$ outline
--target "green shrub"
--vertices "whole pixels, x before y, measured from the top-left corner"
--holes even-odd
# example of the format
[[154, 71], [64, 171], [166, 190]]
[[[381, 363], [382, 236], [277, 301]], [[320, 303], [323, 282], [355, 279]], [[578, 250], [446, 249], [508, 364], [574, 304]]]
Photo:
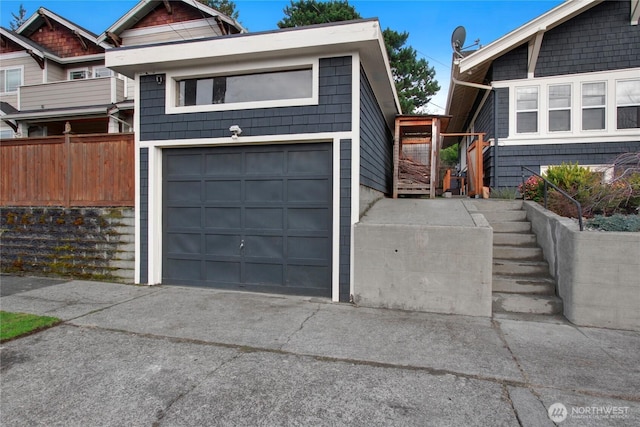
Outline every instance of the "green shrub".
[[512, 200], [516, 199], [518, 192], [517, 188], [509, 187], [505, 187], [501, 188], [490, 188], [490, 198], [503, 199], [507, 199]]
[[605, 231], [640, 232], [640, 216], [636, 215], [626, 215], [616, 214], [609, 217], [598, 215], [587, 221], [586, 226], [592, 228]]

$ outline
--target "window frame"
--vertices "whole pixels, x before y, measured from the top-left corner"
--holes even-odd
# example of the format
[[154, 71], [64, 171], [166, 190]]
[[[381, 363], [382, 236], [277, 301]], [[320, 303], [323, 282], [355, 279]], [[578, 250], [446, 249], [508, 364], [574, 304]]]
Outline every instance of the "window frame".
[[[541, 105], [540, 100], [540, 85], [526, 85], [524, 86], [516, 86], [514, 91], [515, 113], [515, 131], [517, 135], [530, 135], [539, 134], [540, 130], [540, 109]], [[518, 91], [521, 89], [536, 89], [536, 109], [526, 109], [518, 110]], [[525, 132], [518, 132], [518, 119], [519, 113], [531, 113], [536, 112], [536, 122], [535, 131]]]
[[[3, 77], [1, 82], [0, 80], [0, 94], [7, 94], [14, 95], [18, 93], [20, 87], [24, 85], [24, 66], [6, 66], [4, 67], [0, 67], [0, 71], [4, 71]], [[14, 91], [6, 91], [7, 86], [7, 82], [6, 75], [7, 71], [14, 71], [18, 69], [20, 76], [20, 83]]]
[[[90, 79], [91, 77], [91, 71], [90, 73], [89, 67], [78, 67], [80, 68], [75, 68], [67, 69], [67, 81], [83, 80]], [[86, 73], [84, 78], [79, 78], [73, 79], [71, 78], [71, 74], [75, 72], [82, 72]]]
[[625, 131], [637, 129], [640, 129], [640, 122], [639, 127], [629, 128], [622, 128], [618, 127], [618, 114], [619, 108], [623, 107], [636, 107], [640, 109], [640, 99], [637, 103], [621, 104], [618, 103], [618, 90], [620, 83], [625, 82], [636, 82], [640, 87], [640, 78], [632, 78], [628, 79], [619, 79], [615, 80], [615, 104], [614, 106], [615, 110], [616, 122], [615, 129], [618, 130]]
[[[571, 133], [573, 128], [573, 85], [570, 83], [558, 83], [556, 84], [550, 84], [546, 86], [547, 112], [547, 132], [555, 134], [560, 133]], [[552, 87], [557, 87], [560, 86], [569, 86], [569, 105], [565, 107], [551, 107], [551, 100], [550, 96]], [[551, 130], [551, 113], [557, 111], [569, 111], [569, 123], [568, 129], [558, 130]]]
[[[311, 58], [300, 58], [288, 60], [270, 61], [246, 64], [237, 64], [232, 67], [227, 66], [191, 68], [173, 72], [167, 72], [165, 78], [166, 83], [165, 98], [165, 114], [179, 114], [197, 112], [207, 112], [269, 108], [292, 106], [319, 105], [319, 60], [316, 56]], [[228, 76], [298, 70], [306, 68], [311, 69], [311, 96], [306, 98], [297, 98], [227, 103], [180, 106], [178, 105], [179, 87], [179, 82], [183, 80], [222, 76]]]
[[[581, 81], [580, 84], [580, 128], [581, 132], [597, 132], [606, 131], [608, 123], [607, 117], [608, 111], [607, 105], [609, 101], [608, 92], [608, 85], [606, 80], [595, 80], [593, 81]], [[586, 85], [595, 85], [598, 84], [604, 84], [604, 103], [599, 105], [592, 105], [584, 106], [584, 89]], [[604, 122], [602, 128], [590, 129], [584, 129], [584, 110], [595, 110], [604, 109]]]
[[[114, 71], [104, 65], [101, 65], [97, 66], [93, 66], [92, 69], [91, 77], [89, 78], [99, 78], [114, 77], [115, 75]], [[97, 74], [96, 70], [101, 70], [99, 69], [104, 69], [109, 71], [110, 74], [107, 76], [97, 76]]]

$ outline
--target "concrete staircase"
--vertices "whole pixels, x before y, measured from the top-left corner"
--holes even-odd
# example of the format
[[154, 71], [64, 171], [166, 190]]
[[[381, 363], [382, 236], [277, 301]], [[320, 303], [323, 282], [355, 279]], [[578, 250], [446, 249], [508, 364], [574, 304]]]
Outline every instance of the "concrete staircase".
[[493, 229], [493, 314], [502, 317], [516, 317], [525, 315], [553, 319], [562, 318], [562, 302], [556, 295], [555, 280], [550, 276], [548, 263], [544, 260], [542, 250], [537, 244], [535, 235], [531, 230], [531, 224], [527, 219], [521, 200], [488, 200], [475, 200], [476, 207], [485, 217]]

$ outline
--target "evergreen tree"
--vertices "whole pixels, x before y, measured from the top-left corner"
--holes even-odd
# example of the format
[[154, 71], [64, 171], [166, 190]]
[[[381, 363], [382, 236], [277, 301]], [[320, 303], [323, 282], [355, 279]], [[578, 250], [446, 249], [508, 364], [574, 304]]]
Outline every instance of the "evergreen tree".
[[13, 18], [9, 25], [10, 25], [10, 30], [15, 31], [25, 22], [27, 18], [26, 13], [27, 15], [27, 12], [23, 5], [24, 4], [20, 4], [19, 9], [17, 14], [11, 13], [11, 14]]
[[236, 5], [234, 1], [230, 0], [197, 0], [200, 2], [238, 21], [239, 14], [236, 9]]
[[[435, 71], [424, 58], [418, 59], [416, 50], [410, 46], [405, 46], [410, 33], [405, 32], [401, 33], [388, 28], [383, 31], [383, 36], [403, 114], [412, 114], [425, 106], [440, 88], [435, 78]], [[358, 19], [362, 18], [355, 8], [345, 0], [318, 1], [314, 0], [291, 0], [290, 5], [283, 10], [285, 17], [276, 24], [281, 28], [296, 27], [317, 24]]]

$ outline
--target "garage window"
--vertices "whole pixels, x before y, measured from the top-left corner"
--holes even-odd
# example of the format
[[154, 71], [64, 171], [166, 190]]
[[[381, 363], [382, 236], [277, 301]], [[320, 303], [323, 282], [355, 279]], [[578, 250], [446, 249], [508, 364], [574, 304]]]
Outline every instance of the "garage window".
[[178, 106], [184, 106], [248, 102], [287, 99], [310, 98], [312, 94], [312, 69], [305, 69], [241, 75], [221, 76], [180, 80], [178, 86], [179, 91]]

